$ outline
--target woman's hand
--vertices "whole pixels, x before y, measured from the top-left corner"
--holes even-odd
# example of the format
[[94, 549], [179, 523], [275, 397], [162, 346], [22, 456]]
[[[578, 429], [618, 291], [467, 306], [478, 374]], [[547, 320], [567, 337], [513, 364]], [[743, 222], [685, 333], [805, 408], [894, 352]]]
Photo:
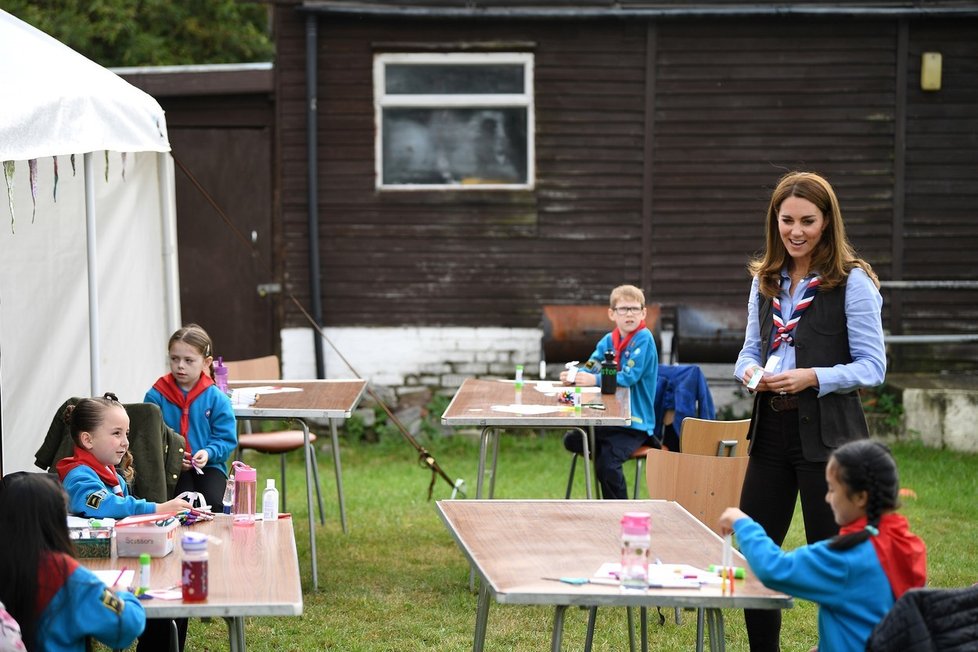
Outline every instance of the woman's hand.
[[721, 533], [725, 535], [733, 532], [733, 524], [740, 519], [748, 516], [738, 508], [734, 507], [729, 507], [721, 514], [719, 521]]
[[187, 471], [191, 469], [192, 465], [191, 456], [189, 452], [185, 452], [182, 460], [181, 467], [183, 471]]
[[796, 394], [810, 387], [818, 387], [818, 379], [814, 370], [810, 368], [803, 368], [790, 370], [777, 374], [765, 376], [758, 387], [759, 391], [768, 391], [777, 393]]

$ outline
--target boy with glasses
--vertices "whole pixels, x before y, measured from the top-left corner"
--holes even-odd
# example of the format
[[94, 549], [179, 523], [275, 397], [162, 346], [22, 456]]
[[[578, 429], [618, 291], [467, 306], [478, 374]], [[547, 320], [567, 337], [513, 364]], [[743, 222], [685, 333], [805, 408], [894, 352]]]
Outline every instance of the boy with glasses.
[[[595, 428], [595, 467], [603, 498], [609, 499], [628, 499], [627, 490], [622, 467], [625, 460], [652, 436], [655, 426], [654, 405], [659, 363], [655, 342], [645, 323], [646, 311], [645, 297], [641, 289], [631, 285], [622, 285], [611, 291], [608, 318], [617, 326], [601, 339], [585, 365], [581, 368], [572, 382], [568, 382], [568, 371], [561, 372], [560, 380], [566, 385], [595, 386], [600, 384], [601, 363], [607, 351], [613, 351], [617, 369], [617, 384], [630, 389], [631, 427], [599, 426]], [[568, 451], [583, 454], [579, 433], [572, 431], [565, 434], [563, 442]]]

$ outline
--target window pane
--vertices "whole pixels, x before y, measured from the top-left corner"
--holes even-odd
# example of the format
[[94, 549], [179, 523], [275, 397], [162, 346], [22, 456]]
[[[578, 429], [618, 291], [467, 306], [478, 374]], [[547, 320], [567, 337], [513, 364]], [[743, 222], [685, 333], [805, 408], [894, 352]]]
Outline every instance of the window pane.
[[386, 64], [385, 69], [385, 93], [390, 94], [516, 94], [524, 92], [524, 69], [521, 64], [489, 65], [462, 65], [418, 64]]
[[383, 184], [523, 184], [527, 182], [527, 117], [526, 108], [441, 109], [388, 108], [383, 113]]

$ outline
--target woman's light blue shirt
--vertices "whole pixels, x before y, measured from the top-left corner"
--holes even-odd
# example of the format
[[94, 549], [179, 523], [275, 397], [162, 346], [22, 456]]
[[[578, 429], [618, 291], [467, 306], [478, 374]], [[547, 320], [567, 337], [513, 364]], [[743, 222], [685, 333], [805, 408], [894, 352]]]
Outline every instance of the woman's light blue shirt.
[[[853, 362], [846, 364], [814, 368], [818, 381], [818, 397], [833, 392], [848, 392], [860, 387], [871, 387], [881, 384], [885, 378], [886, 362], [881, 316], [882, 298], [874, 283], [862, 268], [854, 268], [849, 272], [845, 301], [845, 309], [850, 351]], [[752, 280], [748, 303], [748, 318], [744, 344], [736, 363], [734, 376], [741, 381], [747, 370], [753, 366], [762, 366], [761, 343], [758, 309], [758, 277]], [[790, 282], [786, 270], [782, 270], [781, 300], [782, 312], [786, 317], [792, 313], [797, 302], [801, 299], [807, 284], [798, 283], [793, 295], [789, 294]], [[780, 346], [778, 352], [782, 359], [772, 373], [779, 373], [796, 368], [796, 356], [794, 346]]]

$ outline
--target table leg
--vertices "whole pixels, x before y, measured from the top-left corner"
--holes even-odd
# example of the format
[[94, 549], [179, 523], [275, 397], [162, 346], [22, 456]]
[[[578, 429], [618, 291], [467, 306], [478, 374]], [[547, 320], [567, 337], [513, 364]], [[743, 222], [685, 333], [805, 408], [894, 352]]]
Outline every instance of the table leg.
[[697, 624], [695, 648], [696, 652], [703, 652], [704, 648], [704, 614], [705, 610], [702, 608], [697, 608], [697, 613], [696, 620]]
[[482, 652], [484, 648], [490, 599], [487, 583], [482, 581], [478, 599], [476, 617], [473, 647], [473, 652]]
[[588, 617], [585, 644], [584, 648], [585, 652], [591, 652], [593, 645], [593, 639], [595, 627], [597, 610], [596, 606], [588, 607]]
[[299, 418], [298, 422], [302, 425], [304, 437], [304, 448], [306, 483], [308, 524], [309, 530], [311, 563], [313, 582], [313, 590], [318, 592], [318, 569], [316, 543], [315, 517], [314, 515], [312, 494], [313, 490], [312, 483], [312, 462], [310, 454], [309, 428], [307, 423]]
[[487, 426], [482, 429], [480, 440], [480, 449], [477, 480], [476, 498], [481, 500], [486, 464], [486, 455], [489, 438], [492, 436], [494, 430], [491, 426]]
[[564, 618], [567, 607], [567, 605], [556, 605], [555, 610], [551, 647], [551, 652], [560, 652], [562, 643], [562, 633]]
[[635, 652], [636, 649], [635, 644], [634, 617], [632, 607], [626, 607], [627, 625], [629, 644], [629, 652]]
[[711, 652], [725, 652], [725, 636], [722, 610], [712, 608], [707, 610], [706, 617], [708, 625]]
[[348, 532], [345, 510], [345, 503], [342, 482], [342, 476], [340, 456], [340, 451], [338, 439], [337, 428], [335, 419], [330, 419], [331, 436], [333, 457], [337, 488], [342, 529], [345, 534]]
[[489, 492], [488, 497], [491, 499], [494, 495], [494, 488], [498, 457], [500, 442], [500, 432], [497, 428], [494, 432], [493, 445], [493, 454], [492, 465], [489, 478]]
[[245, 652], [246, 648], [244, 625], [244, 618], [239, 616], [228, 616], [224, 618], [227, 623], [230, 648], [230, 652]]
[[642, 652], [648, 652], [648, 608], [643, 606], [644, 607], [640, 607], [640, 620], [641, 642], [641, 648]]

